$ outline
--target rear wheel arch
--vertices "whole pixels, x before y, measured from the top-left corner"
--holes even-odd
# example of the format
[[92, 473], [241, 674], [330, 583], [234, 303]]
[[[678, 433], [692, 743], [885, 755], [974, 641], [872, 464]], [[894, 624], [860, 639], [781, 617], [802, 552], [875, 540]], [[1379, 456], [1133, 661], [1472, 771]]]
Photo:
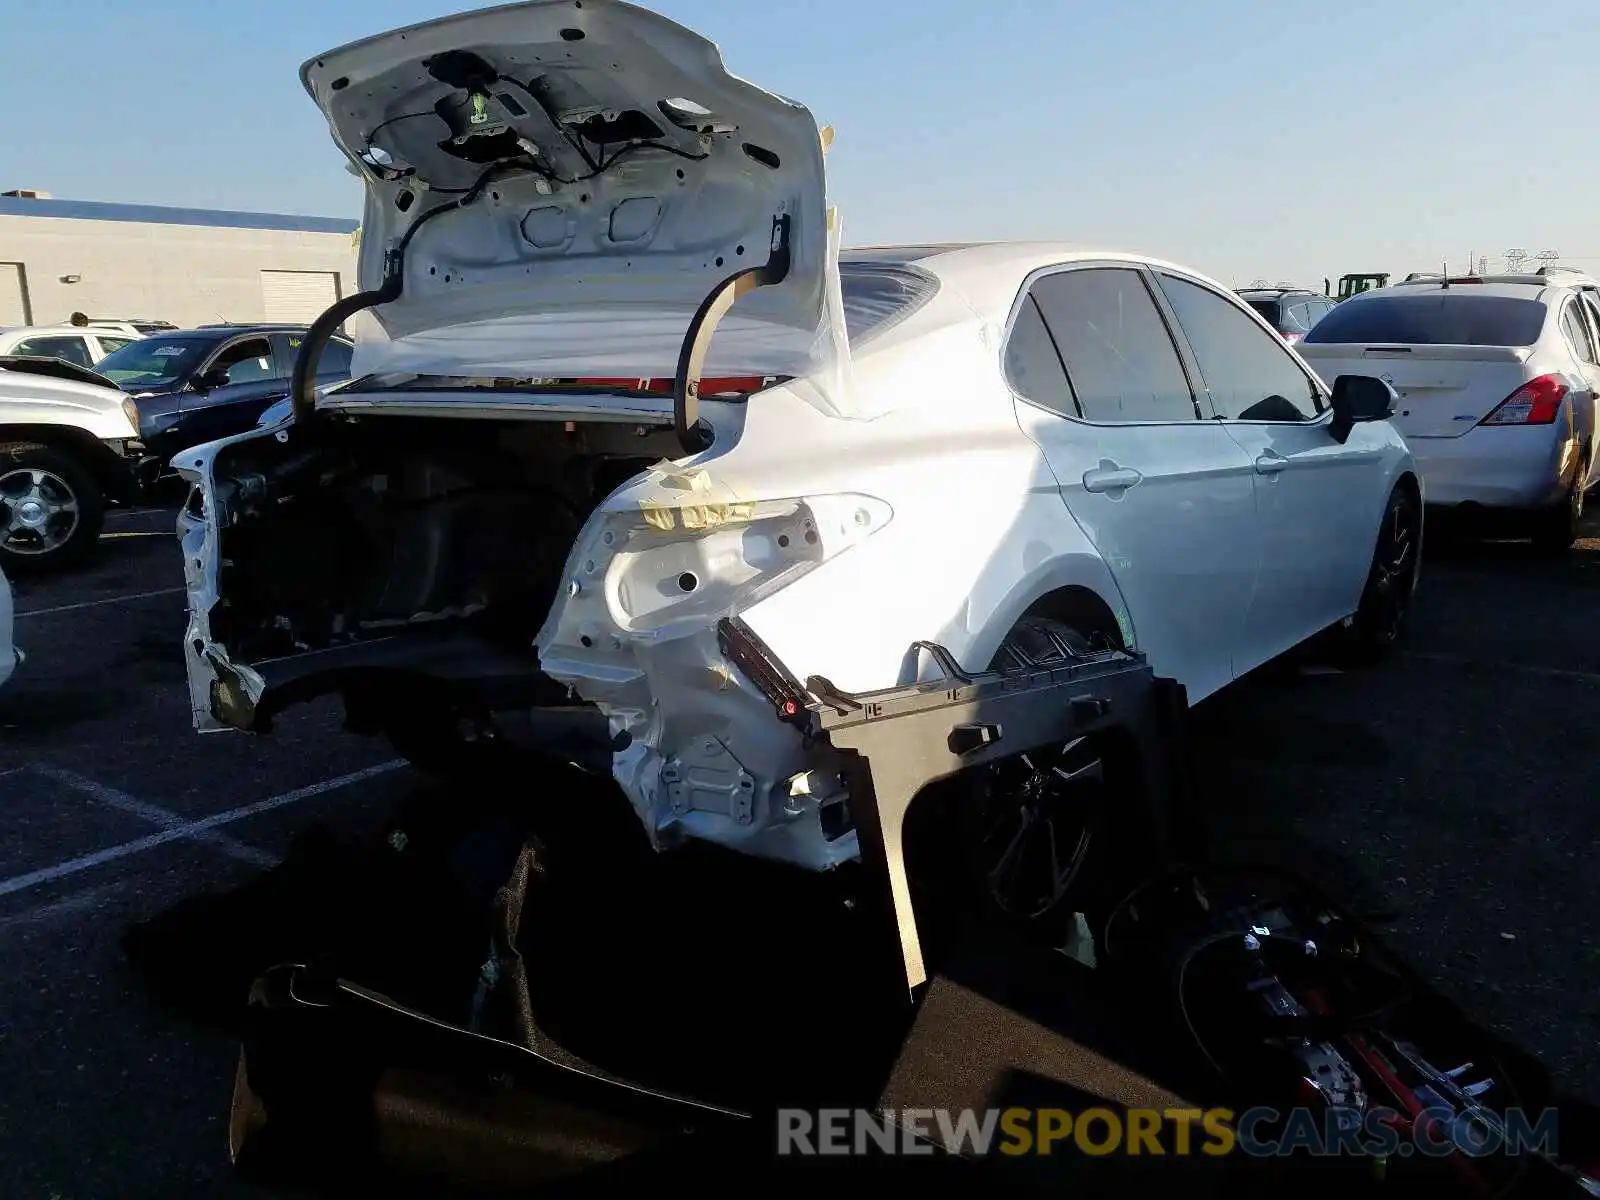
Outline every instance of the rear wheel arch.
[[1061, 623], [1092, 640], [1104, 639], [1105, 644], [1117, 649], [1127, 649], [1128, 638], [1114, 608], [1099, 593], [1088, 587], [1080, 585], [1068, 585], [1044, 593], [1028, 605], [1006, 636], [1027, 618], [1041, 618]]
[[1422, 497], [1419, 479], [1413, 471], [1405, 470], [1397, 479], [1395, 488], [1403, 490], [1413, 502], [1420, 506], [1422, 502]]

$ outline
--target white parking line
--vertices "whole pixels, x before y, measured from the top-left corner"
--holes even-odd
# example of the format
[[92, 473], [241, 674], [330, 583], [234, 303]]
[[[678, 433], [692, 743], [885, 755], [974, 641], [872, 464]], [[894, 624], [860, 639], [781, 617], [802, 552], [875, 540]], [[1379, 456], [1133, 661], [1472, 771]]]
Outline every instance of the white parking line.
[[187, 590], [183, 587], [174, 587], [151, 591], [57, 606], [46, 608], [14, 612], [15, 619], [54, 614], [113, 604], [184, 593]]
[[182, 839], [192, 839], [198, 834], [253, 816], [324, 794], [392, 771], [406, 764], [403, 759], [387, 762], [305, 787], [274, 797], [170, 828], [150, 835], [0, 881], [0, 896], [5, 896], [76, 874], [110, 862]]
[[[167, 829], [175, 829], [187, 824], [182, 816], [67, 770], [53, 766], [34, 764], [32, 774], [50, 779], [87, 796], [103, 806], [134, 815]], [[276, 857], [216, 831], [203, 831], [194, 835], [195, 840], [205, 842], [237, 859], [264, 867], [274, 866], [278, 861]]]

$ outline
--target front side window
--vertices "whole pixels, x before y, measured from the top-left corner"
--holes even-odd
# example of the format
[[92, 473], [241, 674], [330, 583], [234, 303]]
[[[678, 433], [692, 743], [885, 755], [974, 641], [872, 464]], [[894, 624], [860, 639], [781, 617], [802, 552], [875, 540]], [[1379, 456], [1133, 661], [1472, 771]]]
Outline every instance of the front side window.
[[287, 377], [284, 371], [276, 365], [267, 338], [255, 338], [231, 346], [222, 351], [209, 368], [209, 372], [225, 372], [227, 384], [231, 386]]
[[84, 338], [72, 336], [42, 336], [24, 340], [15, 347], [13, 354], [23, 357], [55, 358], [88, 368], [94, 365]]
[[1191, 388], [1164, 320], [1139, 272], [1129, 268], [1090, 268], [1061, 271], [1038, 278], [1030, 289], [1060, 357], [1084, 420], [1107, 423], [1193, 421], [1199, 417]]
[[1189, 343], [1218, 417], [1249, 421], [1302, 421], [1315, 418], [1322, 408], [1321, 397], [1307, 372], [1303, 370], [1280, 340], [1265, 332], [1228, 299], [1196, 283], [1163, 273], [1157, 278]]

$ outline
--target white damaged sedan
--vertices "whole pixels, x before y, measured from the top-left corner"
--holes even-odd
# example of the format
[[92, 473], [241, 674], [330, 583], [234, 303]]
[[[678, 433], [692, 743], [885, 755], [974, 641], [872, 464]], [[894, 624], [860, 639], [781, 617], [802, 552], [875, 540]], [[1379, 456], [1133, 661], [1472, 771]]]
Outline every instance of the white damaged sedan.
[[1068, 656], [1097, 641], [1142, 650], [1197, 701], [1329, 626], [1376, 650], [1399, 638], [1417, 575], [1423, 497], [1410, 453], [1387, 419], [1394, 393], [1379, 380], [1346, 376], [1327, 388], [1256, 314], [1208, 277], [1139, 255], [1048, 244], [839, 249], [840, 221], [825, 199], [824, 136], [807, 109], [726, 73], [715, 45], [651, 12], [603, 0], [515, 5], [414, 26], [331, 51], [305, 64], [303, 81], [366, 187], [361, 293], [328, 314], [323, 331], [365, 308], [351, 382], [302, 403], [289, 419], [182, 454], [175, 463], [195, 485], [182, 524], [191, 613], [186, 649], [196, 725], [261, 731], [290, 702], [340, 692], [356, 728], [387, 733], [419, 764], [444, 768], [518, 713], [549, 753], [607, 767], [658, 848], [695, 838], [821, 871], [858, 855], [845, 795], [809, 771], [799, 734], [719, 645], [719, 622], [736, 615], [798, 679], [820, 674], [845, 691], [878, 689], [936, 673], [913, 643], [938, 642], [971, 670], [1006, 658]]
[[24, 659], [20, 649], [15, 646], [13, 629], [14, 625], [13, 597], [9, 583], [4, 574], [0, 571], [0, 686], [10, 679], [16, 668]]

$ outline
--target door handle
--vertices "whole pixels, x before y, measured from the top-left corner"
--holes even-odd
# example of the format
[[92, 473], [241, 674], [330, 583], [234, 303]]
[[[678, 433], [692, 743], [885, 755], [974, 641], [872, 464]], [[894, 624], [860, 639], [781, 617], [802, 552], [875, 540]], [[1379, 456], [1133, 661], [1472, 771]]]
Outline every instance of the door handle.
[[1255, 458], [1254, 463], [1255, 470], [1258, 474], [1267, 475], [1274, 475], [1286, 469], [1290, 464], [1287, 458], [1272, 451], [1266, 451]]
[[1142, 479], [1141, 473], [1131, 468], [1126, 468], [1109, 461], [1103, 461], [1099, 467], [1086, 471], [1082, 478], [1083, 487], [1086, 491], [1096, 493], [1121, 492], [1139, 483]]

